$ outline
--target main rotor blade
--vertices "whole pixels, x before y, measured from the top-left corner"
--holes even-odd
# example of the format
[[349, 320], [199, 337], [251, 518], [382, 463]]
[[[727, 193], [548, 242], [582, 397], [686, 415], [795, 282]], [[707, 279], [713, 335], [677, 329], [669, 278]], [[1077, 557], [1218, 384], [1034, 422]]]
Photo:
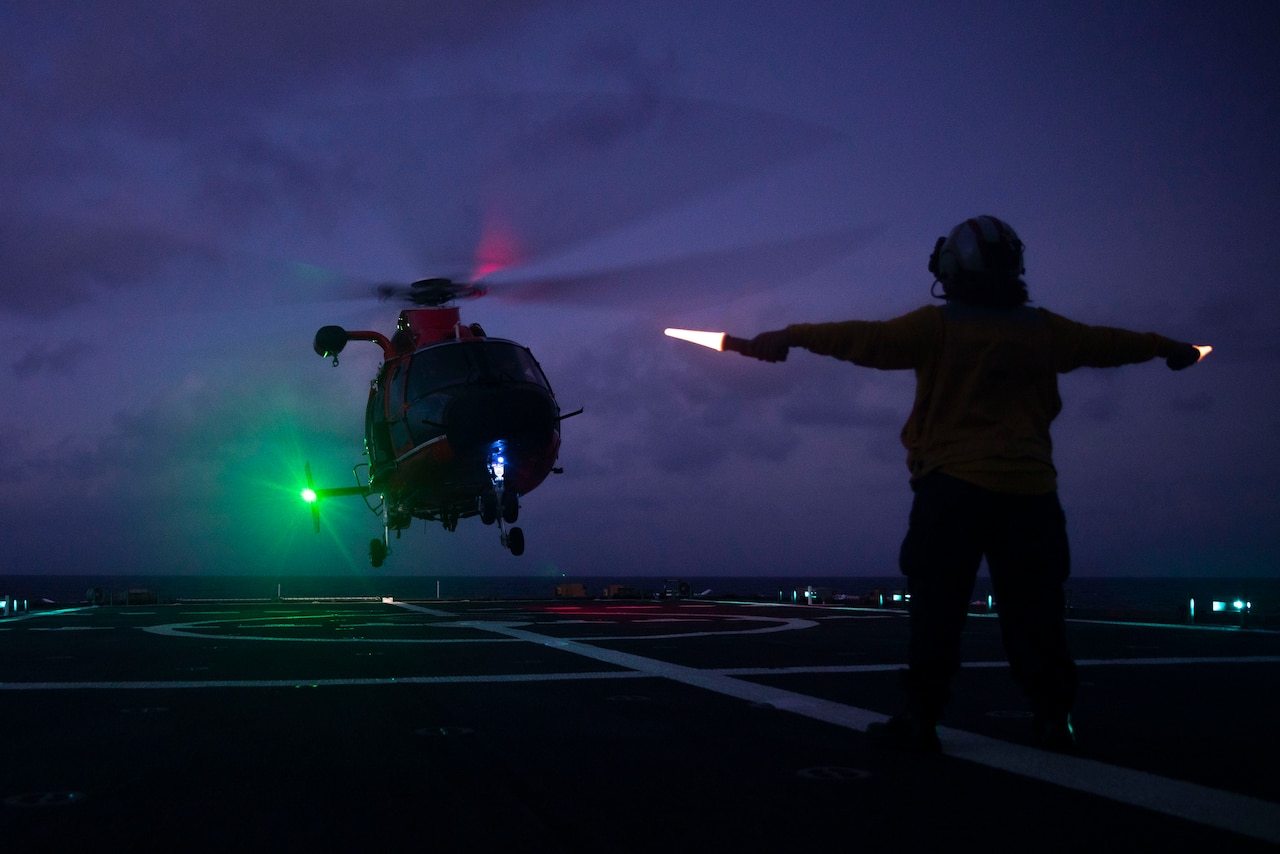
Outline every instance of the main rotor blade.
[[676, 300], [684, 304], [750, 293], [788, 283], [853, 254], [867, 244], [881, 230], [877, 225], [841, 229], [754, 245], [717, 250], [566, 275], [541, 276], [516, 272], [491, 284], [490, 294], [511, 299], [606, 307], [633, 306], [650, 300]]
[[[463, 277], [476, 278], [513, 265], [545, 257], [701, 197], [843, 139], [836, 131], [792, 117], [723, 103], [635, 91], [630, 93], [478, 94], [430, 98], [321, 113], [293, 126], [291, 135], [265, 143], [282, 150], [278, 159], [309, 180], [276, 180], [283, 193], [267, 203], [288, 210], [314, 212], [318, 228], [341, 230], [344, 218], [366, 217], [371, 208], [379, 212], [379, 228], [398, 230], [408, 258], [425, 275], [442, 275], [440, 264], [451, 267], [464, 257], [472, 260]], [[324, 264], [331, 259], [291, 256]], [[367, 217], [351, 224], [367, 229]]]

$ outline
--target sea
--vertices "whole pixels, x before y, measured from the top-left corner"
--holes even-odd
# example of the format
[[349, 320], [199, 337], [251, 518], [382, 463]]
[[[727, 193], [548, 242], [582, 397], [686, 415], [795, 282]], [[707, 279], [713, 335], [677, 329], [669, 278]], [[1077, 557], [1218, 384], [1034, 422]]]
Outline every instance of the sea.
[[[236, 600], [390, 598], [405, 600], [501, 600], [550, 599], [578, 584], [588, 597], [619, 595], [631, 598], [659, 598], [675, 594], [768, 602], [806, 602], [806, 590], [815, 601], [842, 602], [905, 590], [905, 580], [901, 575], [885, 577], [775, 576], [728, 577], [724, 576], [523, 576], [389, 575], [371, 574], [346, 576], [0, 575], [0, 598], [30, 602], [32, 606], [82, 603], [123, 604], [142, 601], [160, 603], [200, 600]], [[1199, 612], [1212, 608], [1212, 602], [1248, 602], [1254, 615], [1280, 615], [1280, 577], [1231, 578], [1073, 577], [1066, 584], [1068, 603], [1077, 610], [1179, 615], [1194, 598]], [[973, 601], [981, 603], [993, 592], [984, 572], [974, 586]]]

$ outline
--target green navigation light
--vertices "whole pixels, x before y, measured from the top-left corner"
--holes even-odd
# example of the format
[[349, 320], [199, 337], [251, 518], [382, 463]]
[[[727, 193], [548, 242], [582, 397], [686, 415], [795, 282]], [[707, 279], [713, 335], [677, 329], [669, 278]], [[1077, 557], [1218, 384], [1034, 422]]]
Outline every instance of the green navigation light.
[[301, 496], [304, 502], [310, 504], [314, 504], [318, 498], [317, 494], [314, 489], [308, 487], [301, 490]]

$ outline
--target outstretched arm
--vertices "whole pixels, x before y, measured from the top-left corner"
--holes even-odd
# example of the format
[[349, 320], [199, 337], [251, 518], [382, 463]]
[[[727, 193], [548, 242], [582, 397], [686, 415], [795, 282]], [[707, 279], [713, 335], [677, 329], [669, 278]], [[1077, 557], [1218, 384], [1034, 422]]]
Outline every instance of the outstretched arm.
[[1047, 319], [1053, 337], [1055, 366], [1059, 372], [1067, 372], [1079, 367], [1103, 368], [1144, 362], [1153, 358], [1164, 358], [1168, 367], [1173, 370], [1182, 370], [1196, 363], [1206, 350], [1153, 333], [1141, 333], [1119, 328], [1081, 324], [1041, 308], [1042, 315]]
[[785, 328], [762, 333], [749, 340], [726, 338], [725, 347], [764, 361], [777, 362], [786, 360], [789, 349], [799, 347], [819, 355], [830, 356], [862, 366], [888, 370], [915, 368], [940, 338], [941, 316], [936, 306], [927, 306], [890, 320], [882, 321], [851, 320], [825, 323], [796, 323]]
[[768, 362], [780, 362], [786, 360], [789, 349], [793, 344], [789, 330], [785, 329], [763, 332], [751, 339], [743, 339], [726, 336], [724, 344], [725, 349], [732, 349], [742, 354]]

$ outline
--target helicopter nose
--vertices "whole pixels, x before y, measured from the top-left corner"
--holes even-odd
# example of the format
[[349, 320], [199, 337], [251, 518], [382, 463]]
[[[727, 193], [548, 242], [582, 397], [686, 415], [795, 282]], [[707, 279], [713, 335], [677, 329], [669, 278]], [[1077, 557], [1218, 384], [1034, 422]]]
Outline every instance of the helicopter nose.
[[551, 396], [543, 389], [531, 386], [518, 386], [501, 388], [473, 388], [453, 399], [446, 408], [445, 419], [450, 446], [462, 451], [504, 440], [518, 444], [544, 445], [552, 441], [557, 425], [557, 411]]

